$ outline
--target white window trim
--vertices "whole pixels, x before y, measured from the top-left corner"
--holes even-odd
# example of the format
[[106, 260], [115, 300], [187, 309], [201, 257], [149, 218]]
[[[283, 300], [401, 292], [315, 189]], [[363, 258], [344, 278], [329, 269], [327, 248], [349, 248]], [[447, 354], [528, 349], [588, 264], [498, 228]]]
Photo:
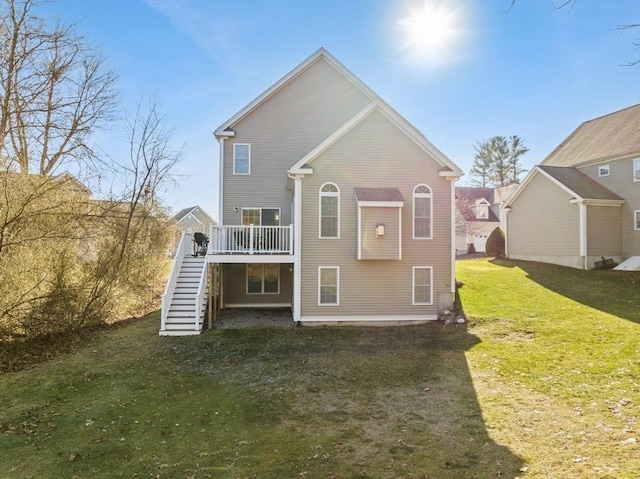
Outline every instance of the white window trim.
[[[412, 197], [412, 238], [415, 240], [428, 240], [433, 239], [433, 192], [431, 188], [426, 184], [422, 183], [415, 186], [413, 190]], [[430, 198], [430, 215], [429, 236], [419, 237], [416, 236], [415, 225], [416, 221], [416, 198]], [[430, 193], [416, 193], [416, 189], [420, 187], [420, 186], [424, 186], [429, 189]]]
[[[318, 306], [325, 307], [332, 307], [339, 306], [340, 302], [340, 270], [339, 266], [318, 266]], [[323, 269], [331, 269], [336, 270], [336, 303], [321, 303], [321, 274]]]
[[264, 282], [265, 278], [264, 273], [264, 268], [265, 264], [258, 264], [262, 267], [261, 278], [261, 292], [249, 292], [249, 278], [248, 269], [251, 264], [247, 262], [245, 270], [245, 292], [247, 296], [268, 295], [280, 295], [280, 287], [281, 283], [280, 278], [280, 269], [279, 264], [277, 270], [278, 274], [278, 278], [277, 282], [278, 288], [277, 292], [264, 292]]
[[640, 182], [640, 158], [636, 158], [632, 161], [632, 165], [633, 171], [632, 169], [633, 181], [636, 182]]
[[[340, 239], [341, 225], [341, 200], [340, 196], [341, 194], [340, 189], [336, 183], [330, 182], [325, 182], [320, 186], [318, 200], [318, 238], [321, 239], [335, 240]], [[337, 197], [337, 236], [322, 236], [322, 199], [324, 196]], [[335, 192], [323, 192], [322, 189], [327, 185], [333, 185], [339, 191]]]
[[604, 165], [602, 165], [598, 166], [598, 177], [605, 177], [610, 175], [610, 165], [608, 164]]
[[634, 220], [634, 230], [639, 231], [640, 231], [640, 210], [636, 210], [635, 209], [633, 218]]
[[[412, 271], [412, 305], [433, 305], [433, 266], [413, 266]], [[429, 295], [429, 302], [416, 302], [415, 294], [416, 282], [416, 270], [420, 269], [429, 269], [429, 274], [430, 280], [429, 278], [430, 285], [429, 283], [430, 288]]]
[[[251, 174], [251, 144], [247, 143], [233, 143], [233, 175], [242, 175], [246, 176]], [[237, 172], [236, 167], [236, 146], [248, 146], [248, 163], [247, 172], [243, 173]]]

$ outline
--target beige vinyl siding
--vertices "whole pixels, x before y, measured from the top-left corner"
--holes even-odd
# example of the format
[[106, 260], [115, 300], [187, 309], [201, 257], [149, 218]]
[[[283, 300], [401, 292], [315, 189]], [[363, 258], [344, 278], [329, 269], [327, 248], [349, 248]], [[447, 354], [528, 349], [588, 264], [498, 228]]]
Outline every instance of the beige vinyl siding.
[[588, 267], [594, 267], [593, 260], [600, 260], [602, 256], [609, 258], [614, 257], [616, 261], [620, 261], [622, 253], [621, 222], [621, 208], [617, 206], [603, 206], [589, 205], [587, 208], [587, 254], [589, 258]]
[[[350, 316], [386, 316], [401, 320], [405, 316], [426, 316], [437, 314], [438, 304], [444, 295], [451, 295], [451, 182], [438, 176], [439, 165], [379, 113], [374, 113], [337, 142], [312, 163], [314, 174], [302, 180], [302, 228], [301, 317], [322, 317], [346, 319]], [[357, 261], [357, 204], [353, 189], [358, 187], [385, 188], [399, 188], [405, 202], [402, 212], [402, 261]], [[318, 240], [318, 190], [324, 182], [335, 182], [341, 190], [341, 234], [338, 240]], [[429, 185], [433, 193], [433, 240], [413, 240], [411, 199], [414, 187], [421, 183]], [[332, 308], [317, 307], [317, 271], [319, 266], [340, 266], [340, 305]], [[433, 266], [433, 305], [412, 306], [412, 266]], [[397, 208], [387, 208], [396, 214]]]
[[514, 259], [535, 260], [580, 267], [579, 212], [579, 206], [569, 203], [573, 196], [538, 172], [511, 205], [511, 212], [507, 215], [508, 253], [509, 257]]
[[[280, 207], [282, 212], [281, 225], [291, 224], [291, 191], [287, 190], [287, 169], [364, 107], [369, 101], [365, 95], [324, 60], [320, 59], [283, 87], [241, 121], [231, 127], [236, 135], [224, 141], [223, 223], [228, 225], [241, 224], [240, 208], [246, 206]], [[233, 143], [251, 143], [251, 175], [233, 175]]]
[[280, 284], [279, 286], [280, 294], [246, 294], [247, 286], [246, 272], [247, 264], [224, 264], [224, 284], [225, 304], [234, 306], [243, 305], [249, 306], [254, 305], [286, 305], [291, 304], [292, 295], [293, 275], [290, 264], [280, 264], [279, 276]]
[[[399, 208], [395, 207], [361, 207], [361, 260], [398, 260], [400, 255], [400, 229]], [[385, 233], [383, 237], [376, 237], [376, 226], [384, 223]]]
[[[633, 158], [640, 157], [640, 153], [628, 158], [594, 164], [580, 168], [580, 171], [594, 179], [613, 192], [625, 199], [625, 204], [622, 205], [620, 221], [622, 241], [622, 255], [624, 258], [640, 255], [640, 231], [634, 230], [633, 218], [635, 210], [640, 210], [640, 182], [633, 182]], [[604, 164], [609, 164], [609, 175], [604, 177], [598, 177], [598, 168]]]

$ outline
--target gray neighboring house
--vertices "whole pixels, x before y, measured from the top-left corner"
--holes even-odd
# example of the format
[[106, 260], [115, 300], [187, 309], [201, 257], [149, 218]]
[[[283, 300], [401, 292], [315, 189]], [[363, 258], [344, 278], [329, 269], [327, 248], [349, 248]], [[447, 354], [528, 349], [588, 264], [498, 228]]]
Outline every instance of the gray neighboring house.
[[589, 270], [603, 257], [619, 263], [633, 264], [640, 256], [640, 104], [583, 123], [570, 135], [539, 165], [534, 167], [522, 184], [507, 200], [504, 207], [506, 214], [506, 248], [508, 258], [545, 262]]
[[[214, 226], [202, 268], [209, 268], [209, 276], [195, 267], [200, 258], [178, 257], [163, 299], [161, 334], [197, 334], [203, 325], [205, 298], [211, 283], [217, 307], [291, 308], [292, 321], [307, 325], [338, 324], [400, 324], [438, 319], [439, 311], [452, 308], [455, 294], [454, 205], [455, 182], [463, 172], [407, 121], [322, 47], [214, 131], [220, 147], [219, 225]], [[196, 303], [190, 303], [186, 293], [189, 284], [199, 284], [193, 291]], [[187, 305], [193, 310], [197, 312], [188, 317]]]
[[197, 232], [201, 232], [210, 235], [211, 227], [218, 223], [204, 210], [200, 206], [196, 205], [191, 207], [185, 208], [181, 210], [172, 217], [174, 219], [183, 232], [191, 234]]

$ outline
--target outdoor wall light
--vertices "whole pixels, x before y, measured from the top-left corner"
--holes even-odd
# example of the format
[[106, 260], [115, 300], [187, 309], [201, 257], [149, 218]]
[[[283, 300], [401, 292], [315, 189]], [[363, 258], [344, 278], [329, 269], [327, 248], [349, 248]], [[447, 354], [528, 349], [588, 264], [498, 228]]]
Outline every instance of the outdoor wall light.
[[375, 230], [376, 234], [376, 238], [384, 237], [385, 231], [385, 225], [383, 224], [377, 224]]

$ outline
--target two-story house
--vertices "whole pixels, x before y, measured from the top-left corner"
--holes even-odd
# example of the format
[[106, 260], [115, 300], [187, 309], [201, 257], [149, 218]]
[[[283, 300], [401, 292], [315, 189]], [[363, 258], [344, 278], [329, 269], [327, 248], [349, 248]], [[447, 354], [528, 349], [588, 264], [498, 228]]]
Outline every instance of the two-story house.
[[591, 269], [603, 257], [618, 263], [628, 260], [631, 265], [640, 254], [640, 104], [583, 123], [568, 137], [539, 165], [534, 168], [505, 204], [506, 220], [506, 253], [509, 258], [553, 263], [583, 269]]
[[165, 293], [161, 334], [196, 334], [202, 324], [206, 290], [218, 298], [218, 307], [292, 307], [292, 321], [307, 325], [330, 324], [403, 324], [437, 319], [440, 309], [452, 308], [455, 294], [454, 261], [454, 184], [463, 172], [417, 130], [326, 50], [321, 48], [214, 131], [219, 144], [219, 199], [221, 224], [212, 228], [205, 258], [186, 258], [185, 262], [202, 261], [216, 274], [208, 274], [198, 268], [189, 280], [200, 293], [195, 302], [199, 318], [188, 317], [186, 310], [193, 307], [184, 296], [181, 315], [174, 293], [181, 290], [180, 266], [175, 267]]

